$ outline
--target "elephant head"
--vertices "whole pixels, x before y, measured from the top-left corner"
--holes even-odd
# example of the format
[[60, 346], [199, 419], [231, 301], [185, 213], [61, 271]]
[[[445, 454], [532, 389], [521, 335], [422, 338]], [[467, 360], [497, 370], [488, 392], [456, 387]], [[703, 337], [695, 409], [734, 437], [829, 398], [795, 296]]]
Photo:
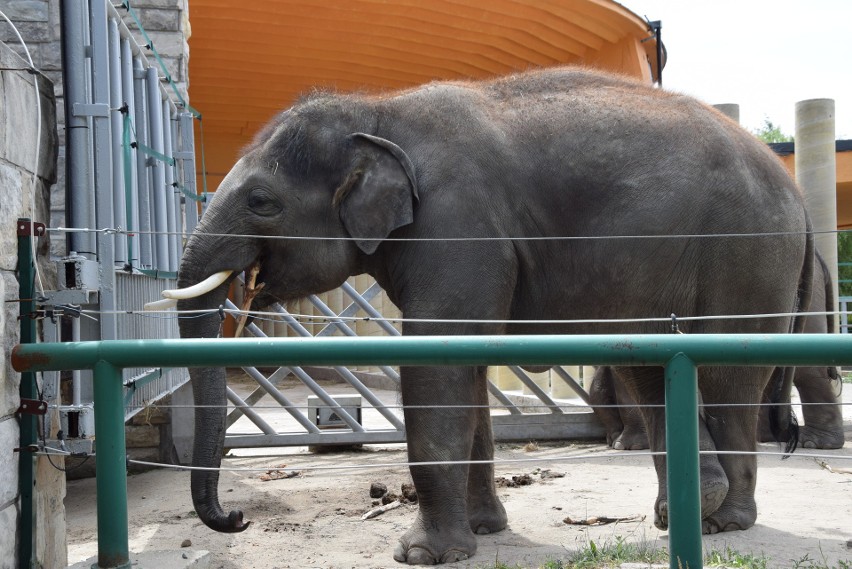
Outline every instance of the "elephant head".
[[[364, 109], [344, 108], [318, 96], [285, 112], [264, 128], [223, 180], [194, 234], [189, 238], [179, 270], [178, 290], [164, 291], [164, 296], [176, 299], [179, 310], [215, 309], [224, 303], [232, 276], [257, 262], [262, 266], [257, 280], [265, 284], [260, 304], [293, 299], [339, 287], [348, 276], [361, 273], [369, 257], [378, 257], [380, 242], [396, 229], [411, 223], [418, 196], [413, 167], [404, 151], [392, 142], [368, 133], [375, 121]], [[224, 445], [226, 402], [224, 369], [196, 368], [190, 371], [196, 404], [193, 466], [218, 468]], [[225, 514], [218, 500], [218, 471], [194, 471], [190, 480], [195, 509], [204, 523], [216, 531], [237, 532], [246, 528], [241, 511]], [[219, 334], [220, 318], [215, 314], [180, 320], [180, 333], [183, 338], [214, 338]]]

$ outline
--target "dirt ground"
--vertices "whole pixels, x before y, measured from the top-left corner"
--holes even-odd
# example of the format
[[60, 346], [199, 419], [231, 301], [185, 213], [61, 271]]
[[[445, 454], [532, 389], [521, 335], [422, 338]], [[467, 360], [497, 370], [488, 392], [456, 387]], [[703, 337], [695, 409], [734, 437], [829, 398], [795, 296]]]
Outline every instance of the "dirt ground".
[[[400, 567], [391, 556], [398, 537], [414, 521], [416, 506], [406, 505], [364, 522], [360, 517], [371, 508], [370, 483], [380, 481], [396, 492], [409, 479], [406, 467], [385, 466], [405, 461], [406, 453], [400, 444], [340, 453], [313, 454], [304, 449], [288, 449], [276, 456], [234, 456], [225, 461], [227, 467], [281, 468], [284, 472], [299, 471], [299, 476], [263, 481], [263, 472], [222, 472], [220, 492], [224, 508], [240, 507], [253, 525], [242, 534], [217, 534], [207, 529], [194, 514], [189, 495], [189, 476], [187, 472], [161, 469], [128, 478], [131, 551], [178, 550], [183, 545], [212, 552], [212, 569], [354, 568]], [[533, 484], [498, 489], [509, 515], [509, 528], [497, 534], [478, 537], [478, 553], [468, 561], [446, 565], [450, 568], [494, 567], [495, 561], [535, 568], [548, 560], [564, 559], [568, 551], [584, 547], [592, 539], [598, 544], [619, 539], [667, 546], [667, 533], [655, 529], [652, 522], [656, 482], [650, 457], [624, 452], [613, 458], [604, 445], [551, 444], [530, 450], [518, 445], [498, 445], [498, 459], [538, 459], [542, 462], [516, 462], [497, 465], [497, 477], [529, 474]], [[844, 449], [820, 452], [832, 473], [801, 449], [793, 459], [760, 456], [757, 492], [759, 515], [756, 526], [748, 530], [703, 537], [705, 549], [730, 547], [741, 553], [766, 554], [773, 568], [791, 567], [806, 556], [828, 566], [852, 561], [852, 443], [848, 434]], [[97, 553], [94, 478], [69, 482], [66, 503], [69, 538], [69, 562], [81, 561]], [[564, 518], [627, 517], [638, 515], [645, 519], [591, 527], [565, 524]], [[358, 470], [311, 470], [313, 466], [360, 465]], [[543, 469], [563, 477], [541, 477]], [[777, 451], [776, 446], [766, 444], [760, 450]]]

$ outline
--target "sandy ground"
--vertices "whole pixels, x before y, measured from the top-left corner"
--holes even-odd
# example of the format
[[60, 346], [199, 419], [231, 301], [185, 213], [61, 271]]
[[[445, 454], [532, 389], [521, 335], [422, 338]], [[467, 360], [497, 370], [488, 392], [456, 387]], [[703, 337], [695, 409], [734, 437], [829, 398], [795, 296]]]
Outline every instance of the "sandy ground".
[[[218, 534], [206, 528], [192, 511], [188, 472], [162, 469], [128, 477], [131, 551], [179, 550], [187, 539], [192, 549], [211, 551], [214, 569], [353, 568], [401, 567], [391, 556], [398, 537], [413, 523], [417, 506], [408, 504], [363, 522], [360, 517], [374, 506], [368, 492], [372, 482], [381, 482], [396, 493], [410, 479], [405, 465], [406, 455], [403, 445], [368, 446], [359, 451], [314, 454], [303, 447], [233, 451], [222, 466], [257, 469], [221, 473], [220, 497], [225, 509], [241, 508], [253, 525], [242, 534]], [[653, 507], [657, 482], [650, 457], [633, 452], [614, 453], [601, 444], [543, 444], [533, 450], [520, 445], [498, 444], [497, 478], [529, 474], [533, 484], [497, 490], [509, 514], [509, 528], [497, 534], [478, 537], [478, 552], [469, 561], [447, 565], [452, 568], [493, 568], [496, 561], [536, 569], [548, 560], [565, 559], [567, 552], [586, 547], [590, 539], [599, 544], [623, 539], [667, 548], [668, 534], [653, 527]], [[758, 521], [752, 529], [703, 537], [705, 549], [733, 550], [770, 557], [769, 568], [793, 567], [805, 557], [831, 567], [842, 561], [852, 564], [852, 417], [847, 417], [847, 444], [837, 451], [800, 451], [784, 462], [777, 456], [760, 456], [757, 487]], [[66, 505], [70, 564], [97, 554], [95, 478], [68, 482]], [[594, 516], [616, 518], [639, 516], [641, 520], [592, 527], [565, 524], [564, 518], [586, 519]], [[276, 429], [289, 430], [294, 424], [286, 412], [259, 404], [259, 411]], [[308, 395], [299, 382], [279, 387], [298, 405]], [[266, 470], [279, 468], [286, 473], [298, 471], [297, 477], [262, 480]], [[364, 409], [364, 426], [376, 427], [383, 421], [374, 410]], [[397, 392], [375, 391], [385, 403], [396, 403]], [[807, 455], [819, 453], [832, 472]], [[236, 391], [246, 394], [253, 384], [237, 383]], [[342, 465], [359, 466], [351, 471], [322, 468]], [[778, 452], [777, 446], [764, 443], [759, 450]], [[233, 428], [244, 431], [249, 428], [243, 418]], [[543, 469], [565, 477], [541, 477]], [[845, 389], [844, 398], [852, 401], [852, 389]], [[852, 415], [852, 405], [845, 405], [844, 412]], [[334, 395], [340, 388], [332, 384], [330, 390]]]
[[[211, 567], [219, 569], [267, 568], [365, 568], [400, 567], [391, 557], [398, 536], [414, 519], [417, 506], [404, 506], [367, 521], [359, 519], [372, 506], [368, 493], [371, 482], [379, 481], [396, 490], [409, 478], [405, 467], [377, 467], [344, 472], [333, 470], [306, 470], [311, 466], [354, 464], [364, 466], [405, 461], [405, 451], [398, 446], [370, 448], [361, 451], [317, 455], [301, 450], [278, 456], [233, 457], [226, 461], [228, 466], [265, 468], [287, 463], [286, 471], [301, 470], [300, 477], [261, 481], [262, 472], [223, 472], [219, 490], [225, 507], [241, 507], [253, 526], [238, 535], [215, 534], [200, 523], [191, 507], [188, 473], [161, 469], [128, 478], [131, 551], [178, 550], [186, 539], [191, 541], [191, 548], [211, 551]], [[667, 534], [652, 527], [652, 507], [657, 485], [649, 457], [626, 453], [611, 459], [603, 445], [548, 445], [531, 452], [515, 445], [499, 445], [498, 456], [504, 459], [544, 459], [539, 463], [514, 463], [498, 465], [498, 477], [532, 473], [533, 485], [498, 490], [509, 514], [509, 528], [497, 534], [478, 537], [478, 553], [468, 561], [447, 567], [493, 567], [495, 561], [536, 568], [547, 560], [565, 558], [566, 551], [583, 547], [591, 539], [598, 543], [623, 539], [667, 547]], [[829, 564], [852, 563], [852, 551], [846, 543], [852, 538], [852, 474], [834, 473], [817, 464], [814, 459], [801, 456], [783, 461], [775, 457], [761, 457], [757, 493], [759, 516], [756, 526], [748, 530], [704, 537], [704, 548], [732, 548], [742, 553], [764, 554], [771, 558], [770, 567], [790, 567], [806, 556]], [[66, 501], [69, 537], [69, 561], [73, 563], [96, 554], [95, 479], [70, 481]], [[584, 519], [593, 516], [625, 517], [644, 514], [645, 520], [594, 527], [566, 525], [564, 518]], [[832, 458], [824, 460], [833, 467], [852, 468], [851, 461]], [[534, 472], [539, 468], [567, 475], [561, 478], [543, 478]], [[820, 454], [852, 457], [852, 442], [843, 449]], [[762, 449], [773, 451], [776, 447], [762, 444]]]

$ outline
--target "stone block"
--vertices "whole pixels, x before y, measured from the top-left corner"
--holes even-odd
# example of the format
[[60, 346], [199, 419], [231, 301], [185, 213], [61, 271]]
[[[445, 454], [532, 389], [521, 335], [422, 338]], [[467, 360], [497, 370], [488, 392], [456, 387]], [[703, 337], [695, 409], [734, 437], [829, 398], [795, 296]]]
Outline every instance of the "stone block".
[[126, 448], [158, 448], [160, 440], [159, 428], [157, 426], [145, 425], [129, 425], [125, 427], [126, 443]]
[[[160, 57], [180, 58], [181, 56], [188, 57], [189, 53], [189, 49], [188, 44], [182, 35], [174, 32], [162, 32], [152, 31], [147, 33]], [[149, 58], [154, 64], [154, 59], [153, 54], [149, 54]], [[140, 45], [144, 43], [144, 40], [138, 39]]]
[[181, 11], [173, 9], [164, 9], [148, 8], [137, 11], [143, 26], [147, 32], [158, 31], [179, 32], [181, 21]]
[[0, 224], [0, 270], [13, 271], [17, 270], [17, 233], [14, 221], [23, 215], [23, 209], [22, 177], [19, 169], [0, 163], [0, 208], [3, 213], [4, 223]]
[[[0, 157], [31, 172], [35, 170], [39, 175], [51, 181], [55, 180], [56, 170], [57, 138], [55, 124], [56, 113], [52, 85], [45, 77], [39, 75], [39, 93], [42, 112], [39, 151], [39, 161], [36, 165], [36, 139], [38, 131], [38, 123], [34, 101], [36, 95], [32, 77], [26, 72], [2, 72], [2, 96], [4, 111], [0, 116], [0, 131], [5, 132], [0, 141]], [[17, 65], [22, 63], [19, 59]]]
[[18, 553], [16, 545], [18, 540], [18, 511], [15, 504], [11, 504], [0, 511], [0, 569], [10, 569], [18, 567]]
[[20, 434], [18, 422], [13, 416], [8, 416], [6, 420], [0, 421], [0, 478], [3, 482], [0, 486], [0, 504], [5, 504], [14, 501], [18, 495], [18, 455], [12, 450], [20, 445]]
[[182, 10], [186, 10], [186, 0], [134, 0], [132, 4], [134, 10], [147, 8], [173, 9]]
[[[30, 50], [34, 60], [36, 59], [33, 53], [37, 48], [37, 44], [51, 41], [50, 30], [46, 22], [15, 22], [16, 27]], [[0, 41], [10, 44], [15, 44], [20, 45], [18, 38], [13, 29], [5, 23], [5, 20], [0, 20], [5, 24], [0, 27]]]
[[64, 500], [66, 493], [66, 484], [65, 473], [57, 468], [64, 468], [64, 459], [57, 457], [42, 457], [38, 459], [36, 470], [36, 483], [39, 490], [36, 494], [36, 505], [37, 527], [35, 555], [36, 559], [35, 566], [40, 567], [66, 567], [68, 563], [67, 558], [67, 533]]
[[0, 365], [0, 416], [13, 415], [20, 403], [19, 386], [20, 376], [12, 367], [8, 356], [13, 348], [19, 341], [19, 328], [18, 323], [19, 305], [14, 302], [4, 302], [16, 299], [18, 295], [18, 284], [13, 273], [6, 271], [0, 271], [0, 291], [4, 300], [0, 322], [0, 336], [4, 357]]
[[3, 11], [9, 19], [16, 23], [17, 27], [19, 22], [47, 22], [49, 17], [48, 6], [49, 2], [42, 0], [9, 0], [5, 4]]

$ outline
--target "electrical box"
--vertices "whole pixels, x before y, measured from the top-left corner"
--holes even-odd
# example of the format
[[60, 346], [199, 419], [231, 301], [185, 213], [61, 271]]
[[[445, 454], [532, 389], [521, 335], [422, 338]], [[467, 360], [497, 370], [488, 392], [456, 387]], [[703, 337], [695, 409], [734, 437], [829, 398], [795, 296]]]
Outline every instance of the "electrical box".
[[60, 406], [59, 410], [60, 414], [60, 422], [62, 431], [67, 439], [90, 438], [94, 436], [95, 432], [94, 410], [92, 404], [77, 406]]
[[99, 267], [96, 261], [89, 260], [80, 255], [73, 254], [59, 261], [59, 284], [61, 289], [70, 290], [86, 290], [97, 291], [99, 288]]
[[[334, 409], [325, 404], [319, 397], [313, 396], [308, 396], [308, 405], [309, 419], [321, 429], [348, 429], [349, 427], [337, 414]], [[362, 424], [362, 400], [360, 395], [339, 395], [333, 397], [337, 404], [347, 412], [356, 420], [358, 424]]]

